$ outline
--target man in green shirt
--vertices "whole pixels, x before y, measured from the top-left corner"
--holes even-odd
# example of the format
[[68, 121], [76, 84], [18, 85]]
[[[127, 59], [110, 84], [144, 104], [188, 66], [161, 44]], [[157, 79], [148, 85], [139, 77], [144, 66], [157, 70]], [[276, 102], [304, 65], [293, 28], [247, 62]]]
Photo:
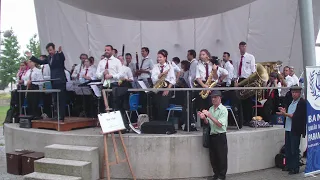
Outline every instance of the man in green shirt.
[[204, 110], [198, 113], [200, 117], [204, 122], [205, 124], [209, 123], [211, 131], [210, 132], [210, 138], [209, 153], [211, 165], [214, 173], [213, 180], [225, 180], [227, 171], [227, 159], [228, 149], [226, 133], [227, 128], [228, 124], [228, 111], [225, 106], [222, 105], [221, 102], [222, 95], [220, 91], [213, 91], [211, 94], [212, 102], [213, 106], [208, 110]]

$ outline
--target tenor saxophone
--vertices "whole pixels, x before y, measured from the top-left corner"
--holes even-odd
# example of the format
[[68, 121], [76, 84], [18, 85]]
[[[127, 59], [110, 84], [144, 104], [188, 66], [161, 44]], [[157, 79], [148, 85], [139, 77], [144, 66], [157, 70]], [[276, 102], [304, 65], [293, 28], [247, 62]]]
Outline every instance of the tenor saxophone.
[[[213, 79], [214, 71], [212, 70], [205, 84], [206, 86], [207, 84], [208, 88], [212, 88], [217, 85], [217, 81], [213, 81]], [[202, 99], [206, 99], [208, 96], [210, 92], [210, 90], [203, 90], [198, 94], [200, 95]]]
[[170, 72], [171, 67], [168, 67], [170, 68], [166, 71], [165, 72], [154, 85], [153, 88], [157, 88], [155, 89], [161, 88], [168, 87], [169, 83], [166, 81], [165, 80], [166, 76], [167, 77], [169, 70]]

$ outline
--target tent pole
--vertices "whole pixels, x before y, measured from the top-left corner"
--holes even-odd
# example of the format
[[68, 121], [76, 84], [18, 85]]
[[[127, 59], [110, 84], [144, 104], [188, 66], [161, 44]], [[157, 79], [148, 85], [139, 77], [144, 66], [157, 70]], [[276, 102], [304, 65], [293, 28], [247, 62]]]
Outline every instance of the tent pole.
[[[316, 65], [315, 44], [314, 21], [313, 14], [313, 5], [312, 0], [298, 0], [299, 9], [300, 21], [301, 34], [302, 46], [303, 62], [304, 72], [307, 72], [306, 71], [306, 66], [314, 66]], [[305, 77], [307, 77], [306, 73], [304, 73], [304, 90], [305, 98], [307, 98], [307, 94], [306, 89], [307, 91], [307, 85], [305, 84], [309, 83], [305, 81], [308, 79]]]

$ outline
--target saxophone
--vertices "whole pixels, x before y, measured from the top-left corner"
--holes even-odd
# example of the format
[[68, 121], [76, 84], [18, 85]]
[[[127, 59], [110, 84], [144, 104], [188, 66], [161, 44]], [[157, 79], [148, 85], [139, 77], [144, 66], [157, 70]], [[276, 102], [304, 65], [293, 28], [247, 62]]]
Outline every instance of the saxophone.
[[166, 81], [165, 80], [166, 76], [167, 77], [169, 70], [170, 72], [171, 66], [169, 66], [169, 69], [163, 73], [163, 74], [155, 84], [154, 84], [153, 88], [157, 88], [156, 89], [160, 88], [164, 88], [168, 87], [169, 83]]
[[[214, 71], [212, 70], [205, 84], [206, 86], [207, 84], [208, 88], [211, 88], [217, 85], [217, 81], [212, 81], [213, 79]], [[206, 99], [208, 96], [210, 92], [210, 90], [203, 90], [198, 94], [200, 95], [202, 99]]]

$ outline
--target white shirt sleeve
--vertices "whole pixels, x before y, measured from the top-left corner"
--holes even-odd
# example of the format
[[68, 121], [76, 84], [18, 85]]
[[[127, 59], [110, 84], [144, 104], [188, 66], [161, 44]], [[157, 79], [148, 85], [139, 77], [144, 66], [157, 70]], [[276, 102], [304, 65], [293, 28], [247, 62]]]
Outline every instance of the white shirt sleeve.
[[255, 58], [252, 54], [251, 57], [251, 67], [252, 73], [256, 72], [256, 69]]
[[169, 82], [170, 84], [175, 85], [176, 83], [176, 77], [175, 73], [174, 68], [170, 68], [170, 69], [167, 76], [169, 76]]
[[197, 78], [201, 78], [200, 70], [199, 69], [199, 65], [197, 65], [196, 71], [196, 75], [194, 80], [199, 79]]
[[238, 61], [233, 61], [233, 65], [234, 69], [233, 78], [236, 78], [234, 79], [238, 78], [238, 72], [239, 74], [238, 69], [239, 69], [238, 65]]
[[127, 71], [128, 79], [129, 79], [133, 81], [133, 79], [134, 81], [133, 74], [130, 68], [126, 68], [129, 69]]
[[152, 69], [151, 74], [151, 78], [154, 85], [158, 80], [158, 77], [160, 73], [159, 67], [158, 69], [157, 66], [154, 66]]
[[103, 79], [103, 75], [105, 68], [103, 65], [103, 62], [106, 60], [101, 60], [98, 65], [96, 73], [96, 77], [99, 79]]

